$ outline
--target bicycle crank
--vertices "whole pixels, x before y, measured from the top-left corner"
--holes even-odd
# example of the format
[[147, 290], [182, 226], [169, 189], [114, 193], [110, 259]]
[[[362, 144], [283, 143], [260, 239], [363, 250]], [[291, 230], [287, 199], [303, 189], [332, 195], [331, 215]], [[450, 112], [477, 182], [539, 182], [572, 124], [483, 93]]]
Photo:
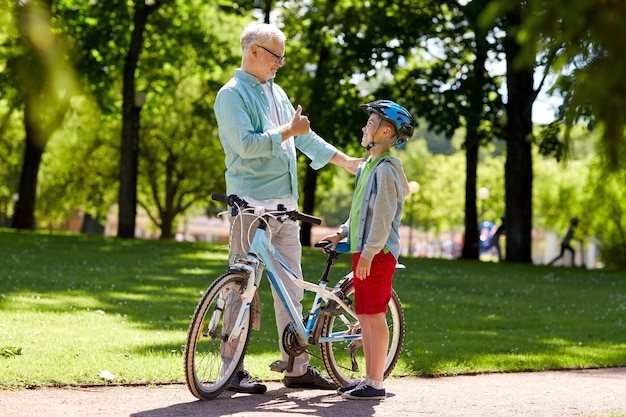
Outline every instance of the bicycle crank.
[[308, 350], [301, 344], [298, 337], [296, 329], [293, 323], [289, 323], [285, 328], [282, 335], [282, 343], [284, 351], [289, 355], [289, 361], [278, 360], [270, 364], [270, 370], [277, 372], [289, 372], [293, 369], [294, 359]]

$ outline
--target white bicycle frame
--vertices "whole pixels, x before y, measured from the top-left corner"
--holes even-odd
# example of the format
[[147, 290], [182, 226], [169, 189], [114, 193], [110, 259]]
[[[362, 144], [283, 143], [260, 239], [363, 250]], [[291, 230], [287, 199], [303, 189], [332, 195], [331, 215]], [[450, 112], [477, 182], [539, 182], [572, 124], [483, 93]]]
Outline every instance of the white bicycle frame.
[[[251, 256], [237, 257], [230, 268], [243, 269], [248, 273], [248, 281], [246, 289], [242, 295], [242, 303], [235, 325], [229, 338], [229, 342], [239, 336], [242, 328], [241, 324], [251, 305], [252, 298], [259, 285], [264, 266], [271, 284], [288, 312], [297, 334], [300, 344], [306, 346], [311, 344], [310, 340], [315, 324], [320, 318], [322, 300], [326, 301], [330, 300], [334, 301], [339, 305], [356, 320], [356, 315], [350, 306], [342, 299], [327, 289], [326, 283], [315, 284], [299, 278], [277, 251], [263, 229], [257, 228], [250, 246], [250, 252], [255, 253], [262, 262]], [[306, 291], [315, 292], [315, 298], [305, 326], [300, 314], [287, 294], [284, 284], [278, 277], [278, 272], [272, 259], [276, 260], [281, 267], [286, 271], [290, 279]], [[349, 332], [343, 331], [320, 337], [317, 342], [321, 343], [330, 342], [362, 339], [361, 333], [353, 334]], [[351, 324], [342, 314], [338, 317], [346, 324], [346, 328], [350, 328]], [[252, 259], [256, 260], [259, 264], [251, 265]]]

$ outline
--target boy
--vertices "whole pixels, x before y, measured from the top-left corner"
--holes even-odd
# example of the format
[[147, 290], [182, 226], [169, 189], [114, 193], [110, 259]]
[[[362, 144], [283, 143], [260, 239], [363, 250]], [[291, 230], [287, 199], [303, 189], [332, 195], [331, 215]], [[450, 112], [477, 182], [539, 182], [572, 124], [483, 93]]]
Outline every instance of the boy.
[[323, 240], [332, 242], [333, 249], [339, 240], [347, 237], [353, 257], [352, 266], [355, 295], [355, 310], [361, 326], [366, 367], [366, 377], [338, 390], [344, 397], [350, 399], [384, 399], [386, 395], [383, 381], [386, 355], [389, 341], [389, 334], [385, 317], [392, 290], [392, 280], [400, 248], [399, 224], [401, 220], [404, 197], [409, 194], [409, 186], [400, 161], [390, 155], [390, 149], [404, 145], [413, 134], [415, 122], [411, 114], [403, 107], [389, 100], [378, 100], [361, 106], [369, 116], [367, 123], [362, 129], [361, 145], [370, 153], [362, 161], [357, 172], [356, 183], [349, 219], [340, 227], [335, 235], [326, 236]]

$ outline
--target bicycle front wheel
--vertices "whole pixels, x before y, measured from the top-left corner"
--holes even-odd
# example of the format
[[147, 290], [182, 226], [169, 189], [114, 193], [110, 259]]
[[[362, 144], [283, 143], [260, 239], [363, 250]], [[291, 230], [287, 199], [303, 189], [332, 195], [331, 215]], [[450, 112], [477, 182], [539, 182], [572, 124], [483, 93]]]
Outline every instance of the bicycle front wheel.
[[[333, 380], [341, 386], [346, 386], [356, 379], [360, 379], [366, 373], [362, 339], [356, 340], [339, 340], [322, 343], [320, 349], [325, 368]], [[386, 319], [389, 330], [389, 342], [385, 364], [384, 378], [387, 378], [393, 370], [401, 352], [404, 339], [405, 327], [404, 316], [400, 300], [396, 292], [392, 290], [392, 296], [389, 302]], [[321, 336], [328, 337], [334, 334], [359, 334], [361, 330], [358, 321], [354, 317], [343, 310], [340, 315], [330, 315], [325, 317]], [[340, 288], [348, 301], [354, 306], [354, 287], [351, 279], [344, 281]], [[340, 308], [335, 302], [331, 301], [326, 305], [328, 309]]]
[[241, 306], [241, 295], [245, 288], [247, 281], [245, 274], [227, 273], [218, 278], [208, 289], [200, 301], [193, 315], [188, 332], [184, 355], [184, 363], [186, 382], [189, 389], [193, 395], [200, 399], [210, 399], [216, 397], [227, 388], [232, 381], [242, 361], [249, 342], [250, 334], [251, 310], [246, 314], [241, 323], [241, 333], [237, 338], [228, 341]]

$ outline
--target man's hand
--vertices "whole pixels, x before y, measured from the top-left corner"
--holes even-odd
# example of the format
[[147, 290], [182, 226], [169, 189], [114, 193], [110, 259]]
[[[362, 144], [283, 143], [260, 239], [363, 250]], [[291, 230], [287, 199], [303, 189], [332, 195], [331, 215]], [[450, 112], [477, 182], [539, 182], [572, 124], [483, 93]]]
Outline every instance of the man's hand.
[[288, 139], [289, 137], [308, 134], [310, 130], [310, 122], [307, 116], [302, 115], [302, 106], [298, 105], [296, 112], [290, 122], [281, 130], [282, 136], [283, 141]]
[[344, 167], [347, 171], [353, 174], [356, 174], [359, 164], [360, 163], [362, 159], [361, 158], [347, 157], [346, 165]]
[[330, 162], [338, 166], [342, 167], [352, 174], [356, 174], [360, 161], [361, 163], [361, 158], [356, 158], [347, 156], [347, 155], [340, 151], [339, 151], [331, 158]]

